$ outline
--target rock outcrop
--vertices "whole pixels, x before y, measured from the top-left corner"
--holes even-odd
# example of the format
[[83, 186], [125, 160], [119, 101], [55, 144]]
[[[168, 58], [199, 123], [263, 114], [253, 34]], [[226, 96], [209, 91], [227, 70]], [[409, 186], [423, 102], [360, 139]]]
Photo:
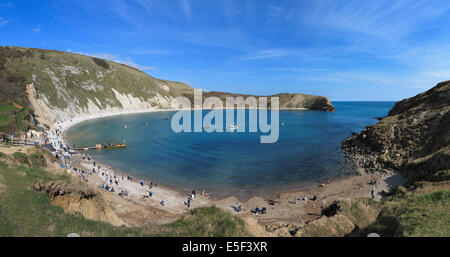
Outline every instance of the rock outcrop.
[[437, 171], [450, 169], [450, 80], [440, 83], [431, 89], [416, 96], [399, 101], [390, 111], [387, 117], [381, 118], [377, 124], [369, 126], [360, 133], [349, 137], [343, 144], [343, 149], [349, 156], [355, 166], [362, 171], [373, 171], [396, 170], [411, 178], [423, 177]]
[[369, 200], [364, 198], [360, 198], [358, 199], [344, 199], [337, 201], [335, 201], [327, 207], [322, 210], [322, 216], [318, 219], [308, 223], [296, 232], [295, 236], [300, 237], [341, 237], [346, 236], [352, 233], [352, 231], [367, 227], [375, 221], [378, 216], [379, 210], [369, 204]]
[[52, 204], [59, 206], [69, 213], [81, 213], [85, 218], [98, 221], [108, 222], [116, 226], [125, 225], [125, 224], [116, 214], [103, 198], [87, 186], [84, 184], [75, 185], [62, 182], [57, 182], [45, 183], [39, 182], [32, 186], [32, 189], [47, 194]]

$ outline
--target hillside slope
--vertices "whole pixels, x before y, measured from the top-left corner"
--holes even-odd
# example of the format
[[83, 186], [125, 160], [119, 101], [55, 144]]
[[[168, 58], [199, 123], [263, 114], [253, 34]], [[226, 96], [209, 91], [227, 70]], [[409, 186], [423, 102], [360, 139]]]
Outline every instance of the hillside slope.
[[[55, 121], [69, 119], [85, 115], [110, 112], [146, 110], [171, 108], [173, 99], [179, 96], [184, 96], [191, 99], [193, 95], [193, 88], [184, 83], [158, 79], [134, 68], [107, 60], [71, 53], [49, 50], [15, 47], [0, 47], [0, 111], [0, 131], [6, 131], [23, 130], [34, 125], [41, 125], [45, 128], [51, 126]], [[333, 107], [327, 98], [300, 94], [282, 94], [280, 98], [280, 106], [288, 108], [306, 108], [318, 110], [333, 111]], [[26, 124], [14, 126], [10, 121], [23, 118]], [[221, 98], [227, 95], [231, 96], [234, 94], [218, 93]], [[23, 111], [18, 105], [27, 108]], [[208, 93], [203, 97], [211, 95], [216, 93]], [[18, 111], [22, 111], [18, 119]]]
[[349, 138], [343, 143], [343, 148], [350, 156], [356, 166], [367, 171], [377, 171], [385, 169], [392, 169], [400, 171], [410, 177], [426, 176], [437, 171], [450, 169], [450, 80], [440, 83], [431, 89], [416, 96], [397, 102], [386, 118], [382, 118], [376, 125], [369, 126], [360, 133]]
[[[120, 110], [137, 110], [157, 108], [169, 108], [172, 99], [185, 93], [190, 93], [194, 89], [183, 83], [156, 79], [136, 69], [118, 63], [77, 54], [37, 49], [15, 48], [2, 48], [2, 55], [6, 57], [3, 61], [4, 72], [10, 78], [19, 78], [14, 86], [20, 97], [19, 101], [24, 105], [30, 104], [39, 123], [45, 126], [49, 126], [56, 120], [73, 118], [82, 114], [94, 114], [102, 111], [112, 112]], [[27, 99], [24, 99], [24, 88]]]

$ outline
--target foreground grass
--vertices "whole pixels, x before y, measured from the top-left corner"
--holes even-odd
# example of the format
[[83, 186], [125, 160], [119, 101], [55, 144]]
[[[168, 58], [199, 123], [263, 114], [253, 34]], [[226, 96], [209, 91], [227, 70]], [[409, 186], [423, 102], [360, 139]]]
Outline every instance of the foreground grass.
[[409, 189], [402, 188], [393, 195], [387, 198], [380, 203], [373, 203], [378, 208], [382, 208], [375, 222], [367, 227], [363, 230], [356, 233], [356, 235], [364, 235], [370, 232], [376, 232], [383, 236], [405, 236], [416, 237], [420, 236], [433, 237], [448, 237], [450, 234], [450, 198], [449, 181], [450, 170], [440, 172], [435, 176], [414, 183]]
[[161, 226], [148, 226], [136, 228], [116, 227], [107, 223], [88, 220], [82, 216], [65, 213], [62, 208], [52, 205], [49, 199], [45, 194], [36, 192], [28, 187], [41, 179], [43, 182], [56, 181], [69, 181], [69, 177], [65, 175], [56, 175], [43, 169], [26, 167], [21, 165], [9, 165], [4, 162], [0, 161], [0, 236], [65, 236], [70, 233], [75, 232], [83, 236], [244, 236], [248, 235], [244, 228], [244, 224], [242, 220], [215, 207], [207, 207], [195, 209], [174, 223]]
[[423, 195], [409, 197], [396, 202], [392, 202], [386, 203], [386, 207], [380, 212], [376, 222], [368, 227], [366, 231], [376, 232], [385, 236], [410, 236], [414, 237], [421, 236], [431, 236], [446, 237], [450, 235], [450, 192], [441, 190]]

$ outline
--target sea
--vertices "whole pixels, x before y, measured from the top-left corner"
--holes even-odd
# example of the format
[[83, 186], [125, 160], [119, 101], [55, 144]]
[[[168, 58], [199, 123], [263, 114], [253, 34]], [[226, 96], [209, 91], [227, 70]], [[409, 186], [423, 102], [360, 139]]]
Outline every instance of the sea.
[[[235, 122], [241, 128], [245, 127], [245, 132], [231, 129], [224, 124], [223, 132], [177, 132], [172, 129], [172, 118], [177, 112], [169, 111], [119, 115], [84, 121], [73, 126], [67, 131], [66, 138], [70, 145], [81, 146], [125, 142], [127, 147], [123, 149], [81, 151], [96, 160], [126, 174], [182, 191], [205, 190], [214, 196], [220, 198], [232, 195], [243, 197], [276, 193], [313, 185], [325, 179], [331, 180], [350, 175], [354, 173], [345, 155], [341, 149], [341, 143], [354, 132], [359, 132], [367, 126], [375, 124], [378, 117], [384, 117], [396, 102], [336, 102], [333, 102], [336, 112], [328, 112], [304, 110], [279, 110], [279, 135], [276, 143], [262, 144], [260, 138], [267, 133], [249, 131], [250, 120], [249, 110], [245, 110], [245, 124], [238, 124], [237, 113], [234, 114]], [[210, 110], [202, 110], [202, 118], [209, 114]], [[190, 112], [193, 124], [194, 111], [183, 111]], [[272, 112], [268, 111], [270, 125]], [[223, 110], [223, 117], [226, 117], [226, 110]]]

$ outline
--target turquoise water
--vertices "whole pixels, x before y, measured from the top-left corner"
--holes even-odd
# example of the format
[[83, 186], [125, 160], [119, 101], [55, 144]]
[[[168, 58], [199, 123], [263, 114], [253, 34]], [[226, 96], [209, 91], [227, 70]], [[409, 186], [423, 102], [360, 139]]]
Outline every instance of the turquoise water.
[[[278, 142], [273, 144], [260, 144], [260, 133], [214, 133], [176, 133], [171, 130], [170, 120], [163, 119], [172, 116], [175, 112], [159, 112], [113, 116], [82, 122], [72, 127], [66, 135], [70, 144], [80, 145], [115, 142], [119, 143], [125, 140], [128, 146], [126, 149], [112, 150], [89, 150], [91, 157], [112, 167], [132, 175], [184, 190], [205, 189], [222, 195], [251, 194], [262, 191], [278, 190], [296, 185], [318, 181], [325, 178], [332, 179], [352, 173], [345, 161], [345, 157], [340, 148], [342, 141], [354, 131], [360, 131], [366, 126], [376, 123], [375, 117], [385, 117], [395, 102], [333, 102], [337, 112], [305, 111], [280, 111], [280, 122], [286, 123], [280, 129]], [[210, 111], [203, 111], [204, 115]], [[124, 125], [129, 126], [125, 130]]]

